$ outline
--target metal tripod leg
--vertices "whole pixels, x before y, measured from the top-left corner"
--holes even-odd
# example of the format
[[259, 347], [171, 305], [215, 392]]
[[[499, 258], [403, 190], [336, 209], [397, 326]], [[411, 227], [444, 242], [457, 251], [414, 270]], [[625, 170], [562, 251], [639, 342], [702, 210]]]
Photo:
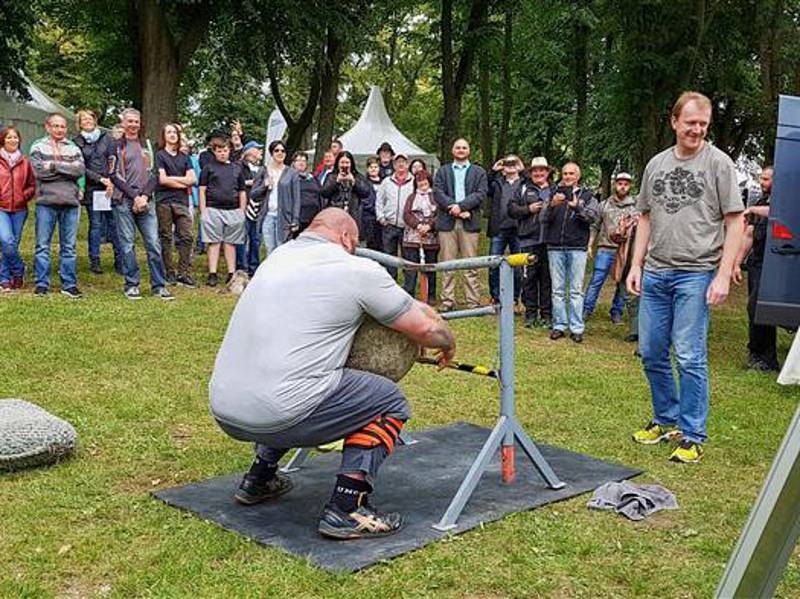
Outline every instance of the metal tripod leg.
[[482, 448], [441, 519], [433, 528], [443, 532], [453, 529], [457, 520], [496, 451], [500, 446], [503, 438], [509, 429], [506, 416], [501, 416]]
[[524, 430], [517, 421], [512, 421], [511, 425], [516, 439], [527, 455], [539, 473], [543, 478], [551, 489], [560, 489], [564, 487], [565, 483], [561, 481], [552, 469], [547, 461]]

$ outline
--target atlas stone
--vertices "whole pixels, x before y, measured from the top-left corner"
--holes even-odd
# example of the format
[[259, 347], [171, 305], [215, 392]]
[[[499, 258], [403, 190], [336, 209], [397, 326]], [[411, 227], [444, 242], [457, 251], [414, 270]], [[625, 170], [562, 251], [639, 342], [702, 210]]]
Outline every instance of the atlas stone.
[[26, 401], [15, 399], [1, 399], [0, 404], [0, 471], [14, 471], [52, 463], [65, 459], [76, 451], [78, 444], [78, 436], [73, 426], [64, 420], [55, 416], [38, 406]]
[[419, 354], [419, 346], [402, 334], [380, 324], [369, 316], [360, 327], [355, 336], [346, 367], [365, 371], [380, 375], [396, 382], [403, 378], [413, 366]]

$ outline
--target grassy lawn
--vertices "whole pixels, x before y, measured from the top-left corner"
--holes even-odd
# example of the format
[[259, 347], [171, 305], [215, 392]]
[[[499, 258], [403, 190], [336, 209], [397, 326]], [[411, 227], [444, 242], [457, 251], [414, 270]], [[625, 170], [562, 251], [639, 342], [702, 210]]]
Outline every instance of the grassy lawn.
[[[623, 329], [607, 323], [608, 289], [588, 326], [585, 344], [549, 341], [544, 331], [518, 328], [518, 408], [521, 420], [535, 439], [645, 470], [638, 482], [659, 482], [676, 493], [681, 507], [636, 524], [614, 515], [586, 510], [587, 496], [509, 517], [354, 575], [331, 575], [277, 549], [266, 548], [152, 499], [151, 491], [247, 468], [251, 448], [224, 436], [208, 415], [206, 386], [235, 298], [207, 289], [174, 291], [179, 300], [168, 304], [147, 296], [140, 302], [128, 302], [121, 294], [121, 279], [114, 275], [91, 276], [87, 269], [85, 242], [80, 240], [79, 283], [86, 297], [75, 302], [57, 294], [35, 299], [30, 291], [0, 297], [2, 332], [0, 395], [32, 401], [72, 422], [80, 433], [81, 448], [77, 458], [53, 467], [0, 476], [0, 597], [152, 596], [157, 597], [352, 597], [355, 590], [359, 597], [705, 597], [711, 596], [800, 396], [797, 389], [779, 387], [771, 376], [745, 372], [746, 318], [741, 288], [727, 305], [713, 312], [710, 348], [712, 401], [705, 461], [689, 468], [667, 462], [668, 447], [637, 448], [629, 439], [630, 432], [647, 421], [650, 411], [647, 384]], [[491, 427], [498, 411], [496, 388], [490, 380], [418, 366], [401, 382], [415, 411], [410, 430], [464, 420]], [[455, 321], [461, 360], [492, 365], [496, 356], [497, 330], [490, 319]], [[778, 592], [783, 598], [800, 596], [800, 564], [795, 553]], [[790, 337], [780, 332], [781, 357], [788, 351]], [[23, 246], [30, 259], [32, 219]], [[104, 246], [104, 265], [109, 271], [110, 247]], [[205, 271], [198, 256], [198, 273]]]

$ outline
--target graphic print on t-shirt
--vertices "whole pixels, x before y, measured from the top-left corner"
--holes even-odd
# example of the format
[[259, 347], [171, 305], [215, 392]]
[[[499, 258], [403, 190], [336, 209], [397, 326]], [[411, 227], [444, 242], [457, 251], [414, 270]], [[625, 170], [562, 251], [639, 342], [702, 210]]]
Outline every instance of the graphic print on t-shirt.
[[686, 207], [701, 200], [706, 186], [706, 173], [702, 171], [693, 172], [678, 165], [670, 172], [660, 171], [656, 174], [652, 190], [653, 200], [665, 209], [667, 213], [674, 214]]

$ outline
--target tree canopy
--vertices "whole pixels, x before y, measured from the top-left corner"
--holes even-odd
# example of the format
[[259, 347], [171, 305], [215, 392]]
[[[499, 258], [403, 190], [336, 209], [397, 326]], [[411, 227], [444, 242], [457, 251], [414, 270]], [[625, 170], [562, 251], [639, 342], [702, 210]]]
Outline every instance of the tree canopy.
[[542, 153], [555, 165], [567, 159], [579, 160], [606, 185], [615, 169], [641, 170], [649, 157], [672, 141], [668, 110], [681, 90], [696, 89], [713, 99], [715, 111], [710, 137], [735, 159], [742, 154], [769, 162], [774, 150], [777, 98], [780, 93], [800, 93], [800, 0], [458, 0], [378, 2], [311, 0], [301, 6], [287, 0], [244, 0], [240, 2], [197, 0], [108, 0], [94, 4], [72, 0], [39, 0], [9, 4], [0, 23], [1, 54], [0, 88], [24, 90], [23, 72], [65, 106], [95, 108], [108, 125], [121, 105], [141, 105], [151, 136], [161, 122], [178, 119], [186, 123], [192, 137], [200, 140], [211, 128], [226, 127], [237, 118], [252, 135], [262, 137], [269, 112], [278, 106], [289, 124], [287, 144], [290, 148], [321, 149], [355, 122], [372, 83], [382, 87], [392, 119], [412, 140], [445, 158], [456, 135], [472, 140], [476, 159], [489, 162], [509, 150], [525, 156]]

